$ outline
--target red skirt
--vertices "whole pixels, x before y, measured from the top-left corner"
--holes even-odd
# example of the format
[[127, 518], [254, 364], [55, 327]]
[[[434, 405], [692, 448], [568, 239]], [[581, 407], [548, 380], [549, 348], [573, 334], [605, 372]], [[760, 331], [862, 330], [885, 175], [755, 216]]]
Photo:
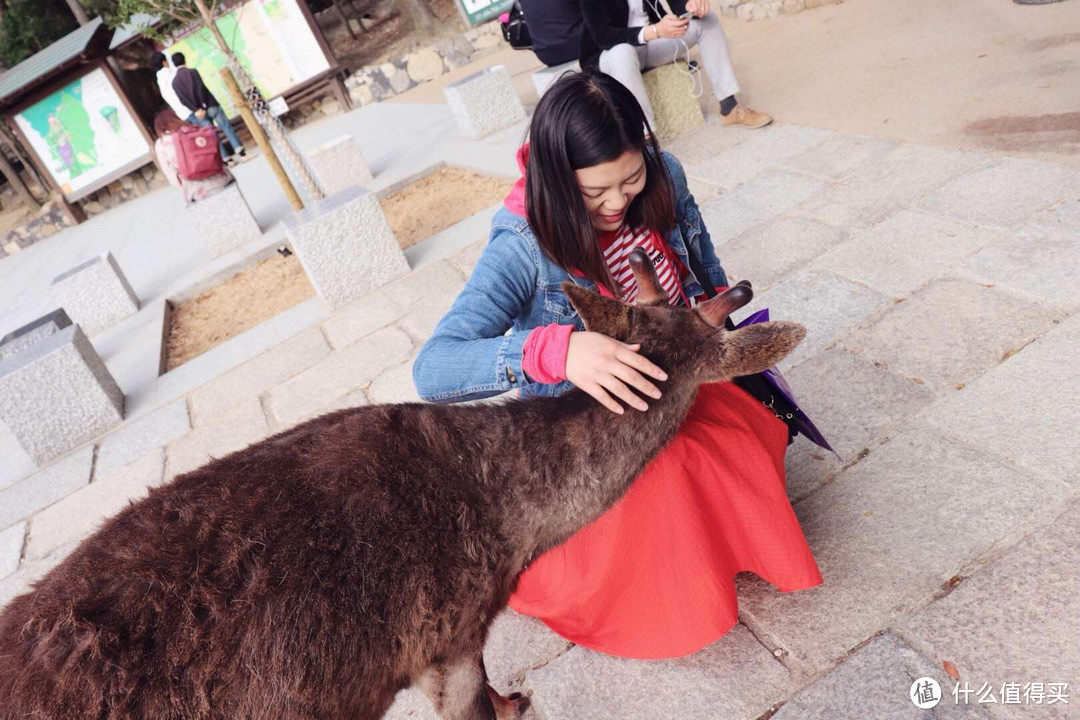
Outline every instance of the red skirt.
[[567, 541], [536, 559], [522, 574], [510, 604], [517, 612], [537, 617], [564, 638], [588, 648], [616, 656], [647, 659], [677, 657], [696, 652], [725, 634], [738, 622], [738, 608], [733, 578], [740, 571], [751, 571], [785, 592], [809, 588], [823, 581], [786, 493], [784, 463], [787, 440], [787, 427], [755, 399], [731, 383], [705, 385], [678, 434], [647, 467], [618, 504]]

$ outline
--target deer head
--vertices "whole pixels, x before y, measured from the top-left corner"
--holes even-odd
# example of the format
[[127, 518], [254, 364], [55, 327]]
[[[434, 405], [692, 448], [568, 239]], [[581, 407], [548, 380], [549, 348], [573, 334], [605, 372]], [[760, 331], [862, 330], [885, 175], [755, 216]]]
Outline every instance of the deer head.
[[638, 298], [634, 305], [607, 298], [568, 282], [562, 286], [588, 329], [628, 343], [641, 343], [641, 353], [662, 367], [673, 377], [691, 377], [700, 383], [725, 381], [760, 372], [775, 364], [792, 351], [805, 338], [806, 330], [798, 323], [778, 321], [757, 324], [730, 331], [724, 328], [728, 315], [752, 300], [753, 294], [749, 282], [743, 281], [692, 310], [669, 305], [667, 293], [661, 286], [652, 263], [642, 249], [635, 249], [628, 258], [638, 284]]

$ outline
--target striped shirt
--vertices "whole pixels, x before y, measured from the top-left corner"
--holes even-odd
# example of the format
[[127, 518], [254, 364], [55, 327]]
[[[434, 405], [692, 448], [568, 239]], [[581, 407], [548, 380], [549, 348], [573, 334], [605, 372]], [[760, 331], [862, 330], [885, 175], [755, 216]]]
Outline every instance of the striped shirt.
[[665, 251], [662, 239], [654, 232], [646, 228], [631, 229], [625, 226], [617, 231], [601, 234], [599, 240], [609, 271], [622, 290], [624, 302], [634, 302], [639, 291], [629, 263], [629, 255], [636, 248], [641, 247], [652, 261], [661, 285], [668, 294], [670, 303], [674, 305], [682, 304], [683, 298], [679, 269]]

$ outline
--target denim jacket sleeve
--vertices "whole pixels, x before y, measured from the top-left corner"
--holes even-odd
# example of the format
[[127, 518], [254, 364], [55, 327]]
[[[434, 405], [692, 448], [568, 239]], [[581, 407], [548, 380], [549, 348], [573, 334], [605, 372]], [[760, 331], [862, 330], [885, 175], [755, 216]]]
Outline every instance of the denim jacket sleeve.
[[508, 331], [534, 297], [537, 285], [538, 266], [528, 244], [519, 233], [508, 227], [496, 227], [467, 284], [421, 350], [414, 364], [413, 378], [418, 394], [426, 401], [445, 403], [458, 402], [488, 397], [531, 384], [521, 367], [523, 346], [530, 330]]

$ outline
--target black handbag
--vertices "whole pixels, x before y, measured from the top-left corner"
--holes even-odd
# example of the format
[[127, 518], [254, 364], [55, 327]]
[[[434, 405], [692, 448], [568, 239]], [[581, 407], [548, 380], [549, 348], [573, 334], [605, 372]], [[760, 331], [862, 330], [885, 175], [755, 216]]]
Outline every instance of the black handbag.
[[512, 48], [520, 50], [532, 50], [532, 44], [530, 32], [527, 25], [525, 16], [518, 0], [514, 0], [513, 4], [509, 11], [505, 23], [500, 19], [503, 37], [509, 43]]

